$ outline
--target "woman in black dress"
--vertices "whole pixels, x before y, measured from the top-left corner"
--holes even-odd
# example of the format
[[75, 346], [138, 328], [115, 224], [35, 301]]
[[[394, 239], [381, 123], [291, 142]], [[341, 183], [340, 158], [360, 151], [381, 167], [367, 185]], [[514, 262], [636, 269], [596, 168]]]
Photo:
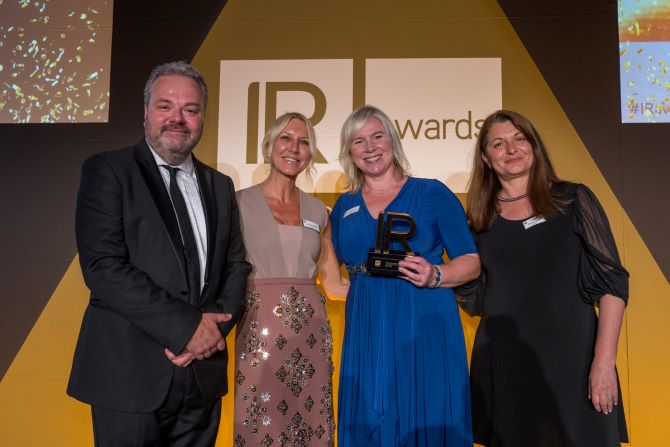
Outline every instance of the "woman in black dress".
[[501, 446], [612, 447], [628, 441], [615, 362], [619, 335], [628, 294], [628, 274], [621, 264], [607, 218], [595, 196], [586, 186], [562, 181], [556, 176], [543, 143], [533, 125], [524, 117], [514, 112], [502, 110], [494, 113], [485, 120], [478, 138], [468, 197], [468, 216], [476, 235], [484, 273], [476, 288], [483, 298], [482, 317], [475, 339], [471, 367], [471, 380], [474, 441], [489, 447]]

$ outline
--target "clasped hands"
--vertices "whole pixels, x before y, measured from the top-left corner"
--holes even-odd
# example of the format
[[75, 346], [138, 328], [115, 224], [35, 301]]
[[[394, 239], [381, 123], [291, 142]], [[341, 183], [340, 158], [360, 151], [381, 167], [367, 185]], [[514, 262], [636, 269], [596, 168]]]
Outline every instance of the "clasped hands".
[[229, 321], [232, 317], [232, 314], [222, 313], [203, 313], [199, 324], [191, 338], [182, 352], [178, 355], [176, 355], [166, 348], [165, 353], [167, 357], [175, 366], [182, 367], [186, 367], [194, 360], [202, 360], [210, 357], [218, 351], [222, 351], [226, 349], [226, 342], [219, 329], [217, 324]]

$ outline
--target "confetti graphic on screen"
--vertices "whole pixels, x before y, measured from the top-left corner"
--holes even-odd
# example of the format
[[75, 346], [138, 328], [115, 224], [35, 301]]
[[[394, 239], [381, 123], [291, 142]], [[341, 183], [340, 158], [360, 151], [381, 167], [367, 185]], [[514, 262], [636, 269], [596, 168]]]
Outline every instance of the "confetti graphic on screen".
[[619, 0], [619, 34], [621, 98], [621, 107], [622, 123], [639, 123], [670, 122], [670, 73], [668, 65], [670, 64], [670, 2], [657, 0]]
[[0, 123], [55, 123], [104, 122], [108, 120], [113, 1], [84, 1], [80, 0], [70, 1], [44, 0], [40, 1], [14, 0], [0, 0]]

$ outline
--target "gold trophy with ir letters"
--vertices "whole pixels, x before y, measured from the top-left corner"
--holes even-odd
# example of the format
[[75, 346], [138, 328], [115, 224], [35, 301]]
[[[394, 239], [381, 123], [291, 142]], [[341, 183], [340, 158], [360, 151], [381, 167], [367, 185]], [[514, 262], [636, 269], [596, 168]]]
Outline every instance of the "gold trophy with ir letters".
[[[414, 220], [410, 215], [405, 213], [385, 212], [380, 212], [377, 221], [376, 242], [375, 247], [370, 249], [366, 266], [368, 274], [376, 276], [398, 276], [402, 274], [398, 271], [399, 262], [408, 255], [416, 255], [407, 241], [415, 232], [416, 228], [416, 224]], [[408, 226], [407, 231], [402, 232], [394, 230], [393, 223], [400, 221], [404, 221]], [[405, 250], [393, 250], [389, 249], [391, 239], [398, 240]]]

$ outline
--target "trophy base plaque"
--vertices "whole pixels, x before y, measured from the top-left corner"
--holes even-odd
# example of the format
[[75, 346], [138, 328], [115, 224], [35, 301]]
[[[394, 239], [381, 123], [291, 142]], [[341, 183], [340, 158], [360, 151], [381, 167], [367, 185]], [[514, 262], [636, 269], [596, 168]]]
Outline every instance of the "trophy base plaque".
[[397, 264], [409, 254], [400, 250], [391, 250], [388, 252], [378, 252], [373, 249], [369, 251], [367, 263], [367, 273], [374, 276], [400, 276], [401, 274], [398, 270], [399, 264]]

